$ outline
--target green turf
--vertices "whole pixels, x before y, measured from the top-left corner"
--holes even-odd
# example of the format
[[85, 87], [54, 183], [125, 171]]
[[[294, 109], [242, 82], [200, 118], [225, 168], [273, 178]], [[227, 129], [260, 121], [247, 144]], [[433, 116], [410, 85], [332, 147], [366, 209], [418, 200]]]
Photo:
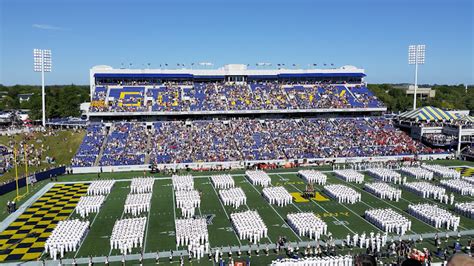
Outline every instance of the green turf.
[[[402, 199], [398, 202], [383, 200], [363, 190], [363, 184], [348, 183], [336, 177], [332, 173], [328, 173], [328, 184], [345, 184], [353, 188], [362, 194], [362, 201], [355, 204], [341, 204], [334, 200], [319, 202], [312, 200], [306, 203], [293, 203], [283, 207], [268, 204], [261, 194], [262, 188], [258, 186], [254, 186], [242, 175], [243, 171], [230, 171], [234, 176], [236, 186], [243, 189], [247, 197], [247, 204], [236, 209], [230, 206], [223, 206], [220, 201], [208, 177], [196, 178], [194, 182], [196, 189], [202, 192], [200, 209], [195, 211], [199, 215], [214, 215], [212, 222], [208, 227], [211, 247], [248, 245], [250, 241], [238, 239], [232, 227], [228, 217], [231, 213], [249, 209], [256, 210], [260, 215], [269, 229], [268, 239], [262, 239], [261, 243], [275, 243], [279, 236], [284, 236], [292, 242], [309, 239], [297, 236], [288, 226], [285, 220], [288, 213], [305, 211], [314, 212], [328, 224], [328, 228], [335, 238], [344, 240], [348, 233], [376, 232], [380, 230], [363, 218], [364, 211], [371, 208], [389, 207], [409, 218], [412, 222], [412, 234], [435, 232], [440, 231], [408, 214], [406, 211], [409, 203], [427, 202], [434, 203], [453, 211], [453, 207], [428, 199], [423, 199], [413, 193], [403, 190]], [[181, 216], [179, 210], [173, 210], [174, 201], [172, 188], [170, 179], [158, 179], [155, 181], [151, 207], [151, 212], [147, 215], [148, 221], [145, 244], [145, 252], [167, 251], [176, 249], [174, 230], [174, 219]], [[125, 199], [129, 191], [130, 181], [121, 181], [116, 183], [98, 214], [92, 214], [88, 218], [92, 223], [91, 230], [77, 253], [77, 257], [113, 255], [119, 254], [118, 250], [110, 251], [109, 237], [116, 220], [128, 216], [123, 214], [123, 207]], [[298, 168], [283, 171], [269, 171], [273, 185], [282, 185], [290, 192], [302, 192], [305, 188], [305, 183], [294, 173]], [[89, 181], [97, 178], [97, 174], [79, 175], [60, 176], [59, 181]], [[113, 177], [117, 179], [131, 178], [143, 173], [102, 173], [102, 178]], [[461, 230], [474, 229], [474, 220], [461, 216]], [[473, 201], [474, 197], [465, 196], [455, 193], [456, 200]], [[195, 176], [205, 176], [218, 173], [200, 172], [190, 172]], [[45, 180], [37, 184], [34, 189], [36, 191], [50, 181]], [[0, 197], [0, 200], [5, 201], [14, 194], [10, 193]], [[321, 185], [314, 188], [325, 196]], [[374, 181], [371, 177], [365, 175], [365, 182]], [[76, 254], [68, 253], [66, 257], [71, 258]], [[458, 161], [458, 166], [466, 163]], [[157, 178], [166, 174], [156, 174]], [[408, 177], [409, 182], [415, 180]], [[2, 213], [2, 219], [7, 215]], [[179, 250], [187, 247], [178, 247]], [[133, 251], [138, 253], [138, 248]], [[73, 218], [78, 216], [74, 213]]]

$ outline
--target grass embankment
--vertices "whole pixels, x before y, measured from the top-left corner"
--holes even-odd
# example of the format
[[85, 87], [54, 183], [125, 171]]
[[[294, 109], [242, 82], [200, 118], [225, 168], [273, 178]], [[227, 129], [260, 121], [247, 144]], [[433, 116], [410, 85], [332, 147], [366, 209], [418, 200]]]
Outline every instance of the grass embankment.
[[[37, 132], [28, 134], [29, 138], [26, 142], [28, 146], [32, 145], [36, 148], [41, 148], [43, 143], [44, 151], [41, 158], [41, 164], [37, 166], [28, 165], [28, 173], [32, 173], [46, 168], [50, 168], [56, 165], [60, 165], [69, 164], [72, 158], [75, 154], [85, 134], [85, 130], [72, 131], [74, 130], [63, 130], [58, 132], [54, 135], [50, 136], [42, 132]], [[27, 136], [27, 134], [17, 134], [11, 137], [7, 136], [0, 136], [0, 145], [4, 145], [10, 147], [9, 143], [12, 139], [17, 143], [16, 147], [18, 148], [18, 143], [24, 140]], [[15, 178], [15, 168], [12, 168], [1, 176], [0, 177], [0, 183], [10, 180]], [[18, 165], [18, 176], [20, 177], [24, 176], [26, 171], [24, 162], [22, 160]], [[55, 164], [49, 164], [45, 161], [47, 156], [55, 158]]]

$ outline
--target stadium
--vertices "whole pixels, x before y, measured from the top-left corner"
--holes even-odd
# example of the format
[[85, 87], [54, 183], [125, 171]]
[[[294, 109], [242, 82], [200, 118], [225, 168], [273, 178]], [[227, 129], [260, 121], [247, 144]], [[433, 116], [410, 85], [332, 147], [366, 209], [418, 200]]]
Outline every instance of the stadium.
[[[309, 1], [233, 3], [152, 3], [147, 1], [85, 4], [71, 1], [70, 6], [53, 0], [30, 4], [37, 14], [25, 14], [26, 3], [2, 3], [2, 40], [0, 80], [0, 205], [0, 265], [270, 265], [274, 266], [425, 265], [474, 265], [474, 146], [473, 87], [461, 82], [472, 78], [472, 64], [466, 64], [466, 34], [471, 28], [458, 21], [472, 21], [471, 3], [440, 4], [442, 12], [432, 5], [413, 24], [427, 32], [419, 33], [403, 23], [405, 17], [393, 14], [407, 3], [387, 4], [313, 3]], [[415, 75], [405, 75], [406, 62], [415, 69]], [[424, 63], [426, 48], [431, 62]], [[455, 49], [444, 40], [459, 44]], [[446, 21], [432, 18], [445, 15]], [[418, 80], [419, 66], [423, 83]], [[27, 31], [23, 23], [32, 23]], [[33, 50], [33, 57], [23, 58]]]
[[[366, 87], [364, 70], [353, 66], [330, 69], [253, 70], [244, 65], [233, 64], [217, 69], [116, 69], [106, 66], [93, 67], [90, 71], [90, 103], [86, 119], [77, 125], [85, 127], [86, 133], [69, 166], [54, 175], [69, 174], [40, 185], [18, 210], [4, 219], [1, 230], [2, 251], [0, 259], [7, 263], [18, 261], [58, 261], [62, 263], [172, 263], [183, 262], [202, 265], [220, 263], [269, 264], [285, 257], [316, 257], [326, 254], [343, 263], [352, 263], [353, 256], [369, 250], [383, 260], [388, 261], [391, 255], [380, 247], [398, 241], [413, 241], [415, 246], [432, 245], [435, 238], [466, 240], [473, 234], [472, 208], [473, 190], [471, 162], [449, 161], [453, 154], [441, 147], [429, 147], [396, 124], [407, 123], [410, 115], [387, 116], [384, 104]], [[434, 108], [417, 113], [431, 123], [444, 122], [446, 129], [461, 119], [455, 114]], [[408, 222], [387, 229], [385, 217], [393, 216]], [[448, 216], [450, 222], [441, 219], [432, 221], [428, 212]], [[471, 124], [466, 124], [464, 130], [453, 134], [473, 135]], [[137, 235], [130, 234], [122, 227], [138, 227]], [[370, 219], [372, 210], [382, 212], [382, 216]], [[417, 206], [432, 208], [432, 212], [416, 211]], [[68, 125], [69, 121], [54, 121], [55, 125]], [[266, 229], [260, 232], [248, 225]], [[197, 242], [191, 240], [196, 234], [200, 235]], [[424, 122], [418, 119], [413, 128]], [[67, 241], [65, 233], [74, 235]]]

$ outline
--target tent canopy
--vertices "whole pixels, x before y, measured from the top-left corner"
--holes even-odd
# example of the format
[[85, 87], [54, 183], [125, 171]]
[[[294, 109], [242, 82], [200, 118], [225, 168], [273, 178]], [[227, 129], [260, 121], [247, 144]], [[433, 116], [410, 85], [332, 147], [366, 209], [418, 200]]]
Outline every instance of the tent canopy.
[[400, 119], [420, 121], [445, 121], [458, 119], [458, 117], [446, 111], [436, 107], [426, 106], [414, 110], [405, 112], [399, 115], [398, 118]]

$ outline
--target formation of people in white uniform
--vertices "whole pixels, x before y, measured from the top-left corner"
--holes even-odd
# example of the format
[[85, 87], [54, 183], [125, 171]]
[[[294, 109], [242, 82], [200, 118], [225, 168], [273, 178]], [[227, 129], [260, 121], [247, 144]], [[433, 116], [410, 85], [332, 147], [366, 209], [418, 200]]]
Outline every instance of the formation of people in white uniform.
[[321, 219], [317, 217], [314, 213], [310, 212], [303, 212], [301, 213], [291, 213], [287, 215], [288, 222], [295, 232], [297, 232], [299, 236], [306, 236], [317, 241], [323, 235], [328, 235], [327, 228], [327, 224]]
[[444, 179], [440, 181], [440, 184], [452, 191], [459, 193], [462, 195], [474, 196], [474, 184], [468, 182], [462, 179]]
[[195, 215], [195, 208], [199, 208], [200, 206], [201, 201], [200, 194], [198, 191], [193, 189], [193, 190], [175, 190], [176, 207], [180, 209], [181, 209], [182, 216], [186, 218], [189, 218]]
[[148, 212], [149, 212], [151, 207], [151, 203], [152, 193], [144, 193], [142, 194], [128, 194], [125, 203], [124, 208], [124, 212], [127, 214], [132, 214], [133, 216], [137, 216], [143, 213]]
[[192, 175], [173, 175], [172, 178], [172, 182], [173, 188], [175, 191], [182, 190], [193, 190], [194, 188], [194, 180]]
[[267, 187], [263, 189], [262, 193], [264, 197], [270, 204], [274, 204], [281, 207], [287, 205], [291, 203], [293, 198], [289, 192], [282, 186], [277, 186], [275, 187]]
[[369, 174], [370, 175], [375, 178], [379, 179], [385, 182], [391, 182], [397, 184], [401, 184], [403, 180], [401, 174], [392, 170], [384, 168], [372, 168], [367, 170]]
[[455, 210], [459, 213], [463, 215], [472, 219], [474, 219], [474, 201], [470, 201], [472, 202], [468, 202], [456, 203], [455, 206]]
[[101, 180], [97, 181], [94, 181], [89, 184], [87, 191], [87, 195], [106, 195], [110, 194], [112, 188], [115, 183], [115, 180]]
[[205, 253], [209, 252], [209, 238], [206, 219], [202, 218], [194, 219], [196, 218], [188, 218], [184, 219], [175, 219], [176, 241], [176, 246], [187, 246], [188, 250], [192, 255], [194, 257], [199, 259], [203, 257]]
[[444, 166], [432, 164], [422, 164], [421, 168], [422, 166], [425, 170], [426, 169], [443, 178], [459, 178], [461, 177], [461, 173], [455, 170]]
[[398, 202], [400, 200], [402, 192], [401, 190], [394, 187], [386, 183], [382, 182], [376, 182], [372, 183], [365, 183], [364, 187], [366, 191], [367, 191], [377, 196], [382, 199], [387, 199], [389, 200]]
[[65, 252], [76, 251], [81, 241], [87, 233], [89, 226], [89, 221], [81, 221], [77, 219], [69, 220], [61, 221], [60, 220], [48, 238], [45, 243], [45, 252], [50, 254], [50, 259], [56, 260], [58, 255], [63, 258]]
[[327, 194], [331, 197], [337, 199], [339, 203], [348, 203], [353, 204], [360, 201], [361, 199], [361, 193], [356, 192], [355, 190], [344, 185], [338, 184], [334, 184], [332, 185], [328, 185], [324, 186], [324, 189]]
[[138, 218], [131, 218], [119, 220], [115, 222], [110, 240], [111, 249], [119, 249], [122, 254], [126, 255], [131, 253], [133, 248], [143, 248], [144, 235], [147, 221], [145, 217], [140, 217]]
[[424, 181], [419, 181], [421, 182], [408, 182], [404, 184], [404, 187], [408, 190], [424, 198], [429, 198], [440, 199], [444, 198], [445, 194], [446, 194], [446, 190], [443, 188]]
[[131, 184], [131, 193], [137, 194], [138, 193], [150, 193], [153, 191], [153, 187], [155, 179], [152, 177], [139, 177], [137, 178], [133, 178]]
[[227, 189], [232, 188], [235, 186], [235, 182], [231, 175], [227, 174], [223, 174], [221, 175], [214, 175], [210, 177], [212, 183], [216, 189]]
[[412, 224], [410, 220], [400, 214], [389, 208], [382, 208], [380, 209], [373, 209], [365, 211], [365, 218], [370, 222], [378, 227], [388, 233], [395, 233], [398, 235], [404, 235], [407, 231], [411, 230], [411, 226]]
[[350, 234], [347, 235], [346, 240], [346, 244], [352, 246], [357, 246], [360, 248], [365, 248], [369, 249], [373, 252], [380, 252], [381, 248], [386, 245], [387, 241], [388, 233], [386, 232], [383, 234], [371, 232], [368, 235], [364, 232], [361, 234], [356, 233], [352, 236], [352, 240]]
[[268, 236], [268, 229], [259, 214], [255, 211], [248, 210], [248, 211], [233, 213], [230, 215], [233, 226], [238, 235], [240, 240], [246, 239], [250, 240], [252, 243], [257, 244], [260, 240], [260, 239]]
[[459, 226], [460, 222], [460, 217], [452, 214], [446, 210], [438, 207], [437, 205], [425, 203], [419, 204], [410, 204], [408, 207], [408, 212], [412, 215], [419, 219], [424, 221], [432, 225], [437, 228], [447, 227], [445, 229], [456, 231]]
[[432, 172], [420, 167], [402, 167], [400, 170], [402, 173], [410, 177], [412, 177], [416, 179], [420, 179], [429, 180], [429, 181], [433, 180], [434, 175], [433, 172]]
[[354, 182], [360, 184], [364, 181], [364, 175], [352, 169], [345, 169], [341, 170], [338, 170], [334, 171], [335, 175], [340, 178], [346, 181], [347, 182]]
[[298, 171], [299, 176], [308, 183], [310, 183], [320, 185], [325, 185], [327, 180], [327, 176], [321, 172], [320, 171], [312, 170], [302, 170]]
[[474, 176], [468, 176], [470, 177], [462, 176], [462, 179], [472, 184], [474, 184]]
[[87, 217], [89, 214], [93, 213], [97, 213], [105, 200], [105, 196], [103, 195], [98, 195], [94, 196], [82, 196], [77, 204], [75, 208], [76, 213], [77, 213], [83, 218]]
[[242, 188], [238, 187], [236, 188], [232, 188], [219, 190], [219, 196], [222, 201], [224, 205], [228, 206], [230, 205], [236, 208], [241, 207], [239, 206], [247, 204], [247, 198]]
[[248, 178], [253, 185], [257, 185], [259, 186], [266, 187], [271, 185], [271, 179], [268, 174], [263, 171], [257, 170], [247, 170], [245, 173], [247, 178]]
[[292, 258], [285, 258], [272, 261], [271, 265], [274, 266], [352, 266], [354, 262], [352, 256], [348, 255], [344, 256], [341, 255], [337, 256], [318, 257], [300, 258], [296, 259]]

